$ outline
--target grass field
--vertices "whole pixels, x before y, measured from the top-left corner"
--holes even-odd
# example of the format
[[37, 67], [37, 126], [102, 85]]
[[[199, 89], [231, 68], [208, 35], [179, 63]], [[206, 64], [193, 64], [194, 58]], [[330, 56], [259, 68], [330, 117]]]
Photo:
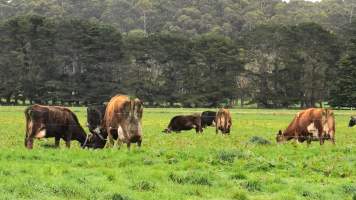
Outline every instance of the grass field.
[[[206, 110], [202, 109], [144, 109], [143, 128], [144, 135], [142, 149], [137, 149], [134, 145], [130, 152], [126, 149], [82, 150], [76, 141], [72, 141], [72, 149], [66, 149], [62, 141], [61, 149], [53, 149], [54, 139], [35, 141], [34, 149], [30, 151], [24, 148], [24, 122], [23, 107], [0, 107], [0, 199], [102, 199], [125, 200], [148, 200], [152, 199], [173, 200], [204, 200], [208, 199], [223, 200], [231, 199], [244, 200], [248, 199], [255, 200], [334, 199], [356, 200], [356, 128], [347, 128], [349, 116], [356, 113], [351, 111], [336, 111], [336, 146], [332, 146], [328, 140], [322, 147], [316, 141], [312, 145], [288, 143], [278, 146], [275, 141], [275, 135], [279, 129], [284, 129], [297, 111], [293, 110], [255, 110], [251, 109], [241, 110], [231, 110], [233, 117], [232, 132], [230, 136], [216, 135], [213, 127], [204, 130], [203, 134], [199, 135], [192, 131], [169, 135], [161, 133], [171, 117], [177, 114], [186, 114]], [[86, 124], [86, 115], [85, 108], [73, 108], [80, 120], [82, 125]], [[270, 141], [270, 145], [255, 144], [249, 140], [254, 136], [262, 137]]]

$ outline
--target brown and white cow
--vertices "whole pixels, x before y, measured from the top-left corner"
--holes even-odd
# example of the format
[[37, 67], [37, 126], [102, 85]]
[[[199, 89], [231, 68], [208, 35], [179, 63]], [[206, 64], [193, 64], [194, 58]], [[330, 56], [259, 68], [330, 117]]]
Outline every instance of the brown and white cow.
[[216, 123], [216, 134], [218, 134], [219, 129], [222, 133], [223, 134], [230, 134], [230, 129], [232, 125], [232, 121], [230, 112], [229, 111], [229, 110], [222, 108], [220, 108], [216, 115], [215, 121]]
[[278, 143], [289, 140], [294, 139], [298, 141], [298, 142], [302, 142], [307, 141], [308, 144], [310, 144], [312, 140], [316, 140], [320, 141], [321, 146], [326, 139], [330, 139], [335, 144], [335, 122], [334, 115], [332, 110], [319, 108], [310, 108], [305, 110], [298, 112], [292, 121], [289, 125], [283, 132], [280, 129], [276, 137]]
[[63, 107], [55, 106], [51, 106], [33, 105], [28, 107], [25, 111], [26, 125], [25, 146], [29, 149], [33, 149], [33, 142], [34, 138], [40, 139], [41, 138], [55, 137], [55, 146], [59, 148], [59, 143], [61, 138], [66, 141], [66, 145], [69, 149], [71, 140], [78, 140], [83, 148], [86, 144], [88, 139], [87, 135], [81, 126], [75, 114], [67, 108]]
[[[136, 143], [141, 147], [142, 137], [142, 123], [141, 123], [143, 112], [143, 104], [138, 98], [134, 99], [130, 99], [128, 96], [122, 95], [113, 96], [107, 105], [103, 122], [103, 127], [105, 127], [108, 134], [107, 142], [107, 146], [111, 145], [121, 145], [121, 143], [126, 143], [129, 149], [131, 143]], [[117, 138], [114, 144], [114, 134], [117, 134]]]

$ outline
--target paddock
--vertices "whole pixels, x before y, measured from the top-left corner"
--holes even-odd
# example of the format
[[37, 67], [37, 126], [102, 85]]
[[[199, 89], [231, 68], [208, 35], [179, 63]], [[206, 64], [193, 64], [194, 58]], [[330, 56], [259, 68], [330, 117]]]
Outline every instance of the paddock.
[[[33, 150], [29, 151], [22, 146], [25, 127], [23, 112], [25, 107], [0, 107], [0, 173], [0, 186], [1, 198], [8, 199], [24, 198], [29, 199], [39, 199], [50, 198], [63, 199], [67, 198], [82, 199], [175, 199], [179, 200], [194, 199], [322, 199], [351, 199], [356, 196], [356, 128], [349, 128], [348, 123], [351, 115], [355, 115], [356, 111], [335, 111], [336, 127], [336, 146], [327, 141], [322, 147], [315, 141], [308, 147], [306, 143], [300, 144], [289, 142], [285, 144], [277, 144], [275, 138], [277, 131], [286, 128], [298, 110], [236, 109], [230, 109], [233, 122], [230, 135], [215, 135], [215, 127], [207, 127], [202, 134], [196, 134], [194, 130], [168, 134], [161, 133], [173, 116], [200, 112], [207, 109], [176, 109], [145, 108], [143, 120], [143, 141], [141, 149], [134, 145], [129, 152], [126, 148], [117, 149], [83, 150], [78, 143], [73, 142], [71, 149], [66, 149], [63, 142], [60, 149], [53, 149], [54, 139], [36, 141]], [[82, 107], [69, 108], [78, 116], [81, 125], [89, 132], [86, 126], [86, 108]], [[250, 139], [257, 136], [272, 142], [264, 146]]]

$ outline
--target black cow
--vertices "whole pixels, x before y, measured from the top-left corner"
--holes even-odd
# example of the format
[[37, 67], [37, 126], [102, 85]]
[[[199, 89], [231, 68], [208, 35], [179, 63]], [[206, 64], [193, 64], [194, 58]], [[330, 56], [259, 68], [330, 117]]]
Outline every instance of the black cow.
[[201, 117], [198, 115], [180, 115], [173, 117], [170, 121], [170, 122], [168, 126], [163, 132], [167, 133], [171, 133], [171, 131], [179, 132], [183, 130], [190, 130], [194, 128], [195, 128], [196, 132], [196, 133], [203, 132], [203, 130], [201, 126]]
[[206, 128], [207, 126], [211, 126], [216, 123], [215, 120], [216, 116], [216, 112], [212, 111], [204, 111], [203, 113], [202, 111], [201, 118], [201, 126], [202, 128]]
[[[90, 132], [93, 133], [89, 137], [89, 141], [87, 142], [86, 147], [93, 148], [104, 148], [107, 141], [108, 134], [106, 128], [104, 128], [104, 126], [103, 122], [107, 106], [105, 105], [92, 105], [94, 106], [89, 106], [87, 109], [87, 125]], [[117, 134], [117, 130], [112, 130], [112, 135], [115, 140], [116, 140], [118, 136]], [[134, 137], [132, 141], [136, 141]]]
[[89, 106], [87, 109], [87, 125], [90, 132], [92, 133], [90, 137], [89, 136], [89, 141], [87, 145], [86, 146], [90, 148], [102, 148], [105, 146], [107, 137], [108, 135], [105, 128], [103, 126], [103, 121], [105, 114], [106, 109], [106, 105], [92, 105], [94, 106]]
[[355, 116], [351, 116], [351, 118], [349, 122], [349, 127], [354, 127], [352, 126], [356, 125], [356, 117]]
[[104, 118], [106, 107], [106, 105], [97, 105], [93, 106], [89, 106], [87, 109], [87, 124], [88, 128], [91, 133], [98, 133], [102, 127], [102, 123]]

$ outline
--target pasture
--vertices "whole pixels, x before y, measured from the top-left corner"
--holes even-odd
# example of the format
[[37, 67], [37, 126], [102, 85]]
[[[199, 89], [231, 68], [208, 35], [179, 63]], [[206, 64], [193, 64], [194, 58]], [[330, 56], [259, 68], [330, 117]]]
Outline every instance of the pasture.
[[[167, 125], [171, 117], [177, 114], [189, 114], [207, 109], [155, 109], [145, 108], [143, 116], [143, 142], [140, 150], [134, 144], [129, 152], [124, 146], [120, 149], [86, 150], [80, 149], [77, 141], [72, 141], [72, 149], [66, 149], [62, 140], [60, 149], [53, 149], [54, 138], [34, 142], [34, 150], [28, 151], [24, 146], [25, 121], [23, 111], [25, 107], [0, 107], [0, 199], [93, 199], [138, 200], [160, 199], [167, 200], [204, 200], [208, 199], [223, 200], [233, 199], [242, 200], [257, 200], [342, 199], [349, 200], [356, 200], [356, 128], [347, 128], [349, 116], [356, 113], [352, 111], [336, 111], [336, 145], [334, 146], [328, 141], [321, 147], [317, 141], [308, 147], [306, 143], [300, 144], [290, 143], [277, 145], [275, 141], [275, 135], [279, 129], [284, 129], [292, 119], [297, 110], [279, 110], [231, 109], [233, 125], [230, 136], [216, 135], [214, 126], [204, 129], [204, 134], [196, 134], [194, 130], [179, 133], [165, 134], [161, 132]], [[86, 108], [72, 108], [79, 118], [82, 126], [86, 124]], [[267, 139], [272, 144], [263, 144], [259, 140], [251, 141], [252, 136], [258, 136]]]

